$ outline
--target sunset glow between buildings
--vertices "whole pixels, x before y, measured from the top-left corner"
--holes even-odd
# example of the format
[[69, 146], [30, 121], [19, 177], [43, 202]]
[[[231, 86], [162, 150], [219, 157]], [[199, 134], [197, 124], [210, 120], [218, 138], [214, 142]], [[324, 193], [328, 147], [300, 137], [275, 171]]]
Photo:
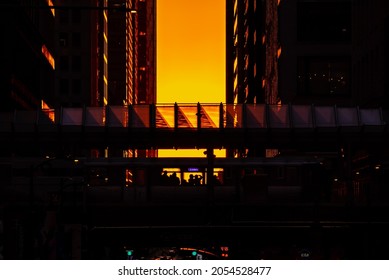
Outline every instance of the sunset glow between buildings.
[[[203, 0], [193, 1], [171, 0], [157, 0], [157, 104], [166, 103], [172, 104], [176, 102], [180, 104], [185, 103], [213, 103], [218, 104], [225, 101], [225, 53], [225, 0]], [[159, 157], [172, 156], [195, 156], [204, 157], [203, 150], [172, 150], [158, 150]], [[223, 156], [225, 151], [215, 151], [216, 156]]]

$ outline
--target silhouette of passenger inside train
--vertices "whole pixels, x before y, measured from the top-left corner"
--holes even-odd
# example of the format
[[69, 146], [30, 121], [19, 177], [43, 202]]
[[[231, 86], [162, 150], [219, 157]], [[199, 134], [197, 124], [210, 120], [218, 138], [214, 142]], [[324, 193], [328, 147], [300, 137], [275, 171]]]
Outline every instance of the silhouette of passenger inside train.
[[169, 185], [169, 179], [170, 179], [167, 173], [167, 171], [163, 171], [163, 172], [160, 177], [160, 183], [162, 186], [166, 186]]
[[193, 174], [190, 174], [188, 182], [189, 187], [190, 186], [194, 186], [195, 184], [195, 179]]
[[175, 186], [179, 186], [180, 184], [180, 180], [177, 176], [176, 172], [174, 172], [170, 175], [169, 180], [170, 185], [169, 183], [169, 185]]

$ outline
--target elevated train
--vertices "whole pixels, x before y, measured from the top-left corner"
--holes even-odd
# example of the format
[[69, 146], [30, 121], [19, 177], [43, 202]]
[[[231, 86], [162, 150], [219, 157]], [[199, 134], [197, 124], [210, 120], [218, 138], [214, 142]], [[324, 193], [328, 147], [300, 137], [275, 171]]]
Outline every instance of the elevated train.
[[[99, 187], [108, 187], [119, 183], [127, 193], [136, 193], [135, 201], [149, 201], [161, 203], [184, 202], [199, 202], [211, 199], [217, 202], [262, 202], [279, 200], [300, 202], [313, 200], [317, 198], [325, 187], [323, 177], [325, 172], [320, 160], [313, 158], [297, 158], [216, 158], [210, 162], [208, 158], [138, 158], [116, 159], [102, 159], [86, 160], [84, 163], [92, 177], [90, 179], [90, 188], [98, 190]], [[116, 180], [121, 176], [120, 182]]]
[[344, 203], [352, 197], [356, 202], [377, 201], [388, 201], [386, 170], [386, 164], [374, 165], [364, 174], [365, 170], [359, 170], [348, 175], [336, 166], [328, 166], [328, 161], [314, 157], [290, 157], [284, 156], [269, 158], [215, 158], [211, 160], [206, 158], [103, 158], [51, 159], [30, 159], [22, 161], [10, 161], [3, 165], [4, 177], [3, 191], [18, 200], [24, 195], [30, 199], [32, 189], [35, 199], [42, 201], [53, 194], [71, 192], [75, 191], [89, 199], [83, 200], [88, 203], [123, 202], [136, 203], [153, 202], [170, 204], [175, 203], [207, 203], [210, 199], [220, 203], [293, 202], [337, 202]]

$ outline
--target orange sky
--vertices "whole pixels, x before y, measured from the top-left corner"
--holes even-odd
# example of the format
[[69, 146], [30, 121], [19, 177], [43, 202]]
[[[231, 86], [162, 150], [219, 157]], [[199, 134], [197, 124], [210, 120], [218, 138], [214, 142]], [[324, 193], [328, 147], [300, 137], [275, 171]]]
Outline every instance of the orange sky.
[[[225, 102], [225, 47], [225, 0], [157, 0], [157, 103], [216, 103]], [[203, 150], [158, 150], [159, 157], [204, 157]], [[215, 155], [218, 157], [226, 155], [224, 150], [215, 150]]]
[[216, 103], [225, 102], [225, 0], [157, 0], [157, 103]]

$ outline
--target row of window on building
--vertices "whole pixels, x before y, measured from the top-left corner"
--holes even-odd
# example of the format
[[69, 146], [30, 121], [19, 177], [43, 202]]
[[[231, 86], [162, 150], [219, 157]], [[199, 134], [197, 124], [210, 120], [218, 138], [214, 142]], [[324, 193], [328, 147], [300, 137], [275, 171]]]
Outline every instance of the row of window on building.
[[62, 95], [81, 95], [82, 93], [82, 80], [80, 79], [69, 79], [61, 78], [63, 79], [59, 79], [59, 93]]

